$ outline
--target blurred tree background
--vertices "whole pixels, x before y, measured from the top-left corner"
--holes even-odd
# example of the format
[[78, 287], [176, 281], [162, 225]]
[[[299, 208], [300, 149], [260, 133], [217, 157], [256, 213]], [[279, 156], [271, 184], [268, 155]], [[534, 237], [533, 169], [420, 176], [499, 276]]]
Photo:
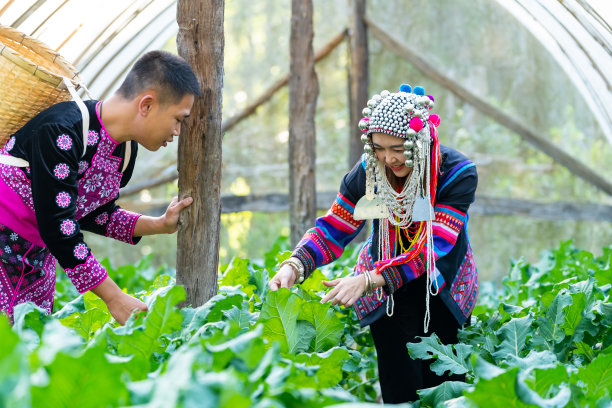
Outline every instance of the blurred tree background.
[[[370, 0], [367, 4], [367, 16], [396, 39], [418, 50], [420, 55], [454, 80], [525, 124], [607, 178], [612, 175], [612, 149], [581, 94], [538, 40], [498, 3], [488, 0], [398, 0], [394, 1]], [[561, 201], [612, 204], [612, 198], [574, 175], [507, 129], [481, 113], [426, 77], [404, 60], [386, 49], [370, 34], [370, 95], [384, 89], [394, 90], [404, 83], [423, 86], [436, 100], [435, 112], [443, 118], [439, 130], [441, 142], [462, 151], [477, 164], [479, 175], [478, 194], [503, 198], [533, 199], [544, 202]], [[229, 119], [289, 71], [290, 8], [285, 2], [273, 1], [226, 0], [225, 17], [225, 70], [223, 102], [223, 117]], [[253, 114], [224, 135], [222, 194], [288, 193], [288, 90], [285, 86]], [[542, 250], [557, 246], [560, 240], [572, 239], [577, 246], [599, 254], [602, 247], [612, 244], [612, 229], [609, 222], [563, 220], [547, 221], [515, 216], [471, 216], [469, 223], [469, 233], [482, 279], [497, 281], [507, 273], [510, 259], [524, 256], [533, 263]], [[349, 56], [346, 40], [316, 67], [320, 88], [316, 117], [317, 149], [317, 191], [337, 191], [342, 177], [347, 170], [349, 130], [358, 124], [349, 122], [347, 64]], [[288, 235], [288, 213], [241, 212], [222, 215], [220, 263], [226, 263], [234, 256], [261, 259], [280, 235]], [[176, 255], [176, 236], [145, 237], [136, 247], [89, 235], [86, 239], [98, 257], [111, 257], [113, 264], [134, 263], [145, 254], [155, 253], [154, 262], [174, 266]], [[315, 51], [349, 25], [350, 0], [314, 0]], [[158, 178], [176, 160], [176, 143], [160, 154], [140, 150], [133, 183]], [[175, 182], [140, 192], [137, 196], [121, 199], [127, 209], [167, 203], [178, 192]], [[164, 48], [176, 52], [175, 38], [171, 38]]]

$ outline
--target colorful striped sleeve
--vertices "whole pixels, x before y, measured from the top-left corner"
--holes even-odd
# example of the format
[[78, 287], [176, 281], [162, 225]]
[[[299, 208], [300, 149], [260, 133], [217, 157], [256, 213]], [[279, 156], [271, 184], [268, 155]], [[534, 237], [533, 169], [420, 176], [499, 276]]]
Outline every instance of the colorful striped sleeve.
[[339, 258], [348, 244], [357, 236], [365, 223], [354, 219], [353, 216], [355, 204], [365, 193], [365, 173], [361, 163], [357, 163], [353, 169], [344, 177], [338, 194], [331, 207], [326, 214], [315, 221], [315, 226], [307, 231], [297, 246], [292, 255], [300, 259], [305, 268], [305, 277], [309, 276], [316, 268], [329, 263]]

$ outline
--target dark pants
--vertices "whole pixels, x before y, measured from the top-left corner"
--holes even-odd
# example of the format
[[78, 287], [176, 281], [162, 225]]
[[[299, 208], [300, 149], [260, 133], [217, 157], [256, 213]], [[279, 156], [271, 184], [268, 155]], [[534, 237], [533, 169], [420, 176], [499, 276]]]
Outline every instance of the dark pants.
[[425, 278], [421, 277], [407, 285], [394, 295], [395, 306], [393, 316], [389, 317], [385, 315], [370, 326], [378, 357], [379, 380], [384, 403], [400, 403], [418, 400], [417, 390], [436, 386], [445, 381], [465, 381], [465, 375], [439, 376], [430, 370], [429, 366], [435, 360], [414, 360], [409, 356], [406, 343], [411, 342], [421, 342], [416, 336], [428, 336], [434, 333], [439, 337], [444, 344], [456, 344], [459, 325], [439, 296], [430, 296], [430, 313], [431, 317], [427, 335], [423, 330], [423, 325], [425, 313]]

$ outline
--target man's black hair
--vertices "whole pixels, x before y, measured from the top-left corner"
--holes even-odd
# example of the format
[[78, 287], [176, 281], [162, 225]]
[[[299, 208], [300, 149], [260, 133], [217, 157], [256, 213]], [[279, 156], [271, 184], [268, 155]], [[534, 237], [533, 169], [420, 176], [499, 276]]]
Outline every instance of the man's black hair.
[[194, 73], [186, 61], [179, 56], [165, 51], [149, 51], [138, 59], [117, 91], [117, 93], [127, 99], [133, 98], [140, 93], [149, 89], [157, 90], [159, 94], [160, 104], [179, 103], [186, 94], [201, 96], [200, 86]]

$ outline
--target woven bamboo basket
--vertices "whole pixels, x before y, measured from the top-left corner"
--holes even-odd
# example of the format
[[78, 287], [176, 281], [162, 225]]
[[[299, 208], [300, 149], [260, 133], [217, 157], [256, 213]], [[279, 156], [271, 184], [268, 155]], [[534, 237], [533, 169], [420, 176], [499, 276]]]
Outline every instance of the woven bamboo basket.
[[40, 41], [24, 34], [10, 27], [0, 25], [0, 148], [5, 144], [9, 137], [39, 112], [56, 103], [72, 99], [69, 92], [62, 81], [64, 76], [69, 78], [78, 90], [82, 82], [81, 78], [75, 68], [55, 51], [51, 49]]

